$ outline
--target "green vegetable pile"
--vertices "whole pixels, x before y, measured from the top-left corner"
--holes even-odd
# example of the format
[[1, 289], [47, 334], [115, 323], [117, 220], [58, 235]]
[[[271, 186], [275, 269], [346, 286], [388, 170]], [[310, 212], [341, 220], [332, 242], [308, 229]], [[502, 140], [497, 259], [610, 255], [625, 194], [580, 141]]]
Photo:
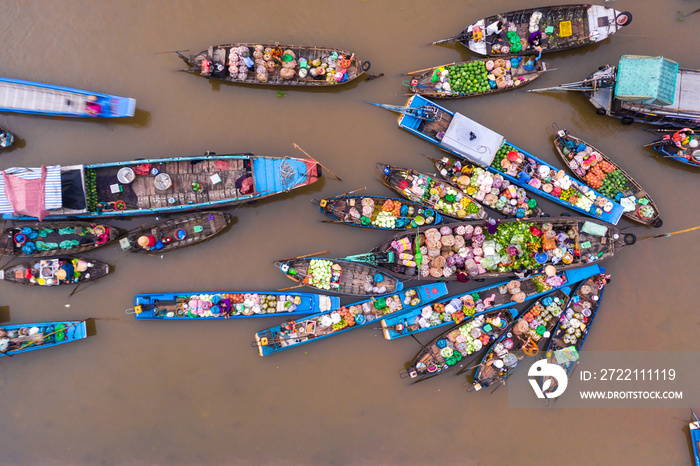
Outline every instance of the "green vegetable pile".
[[96, 184], [96, 180], [97, 176], [95, 171], [90, 169], [86, 169], [85, 174], [85, 186], [86, 192], [87, 208], [89, 212], [93, 212], [97, 210], [98, 197]]
[[509, 246], [515, 247], [518, 251], [517, 256], [513, 258], [513, 262], [507, 266], [498, 266], [498, 272], [505, 272], [516, 269], [521, 265], [529, 270], [538, 269], [540, 266], [534, 258], [534, 252], [538, 250], [541, 246], [542, 242], [540, 237], [534, 235], [530, 230], [531, 222], [509, 222], [498, 225], [498, 229], [494, 235], [486, 234], [486, 240], [491, 239], [502, 246], [504, 251]]
[[603, 178], [602, 185], [597, 191], [609, 198], [613, 199], [619, 193], [630, 188], [628, 180], [621, 170], [616, 169]]

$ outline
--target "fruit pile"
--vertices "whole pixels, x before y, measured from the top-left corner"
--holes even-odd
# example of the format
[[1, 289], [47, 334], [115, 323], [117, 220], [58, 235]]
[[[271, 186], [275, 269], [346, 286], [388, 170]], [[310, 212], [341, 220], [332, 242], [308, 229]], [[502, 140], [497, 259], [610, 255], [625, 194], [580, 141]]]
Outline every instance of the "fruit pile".
[[473, 61], [447, 67], [449, 81], [452, 91], [456, 93], [467, 94], [473, 94], [486, 92], [492, 90], [487, 77], [488, 73], [485, 66], [485, 62], [481, 61]]
[[93, 212], [97, 210], [98, 198], [96, 183], [97, 176], [95, 170], [86, 169], [85, 172], [86, 200], [87, 198], [87, 209], [89, 212]]

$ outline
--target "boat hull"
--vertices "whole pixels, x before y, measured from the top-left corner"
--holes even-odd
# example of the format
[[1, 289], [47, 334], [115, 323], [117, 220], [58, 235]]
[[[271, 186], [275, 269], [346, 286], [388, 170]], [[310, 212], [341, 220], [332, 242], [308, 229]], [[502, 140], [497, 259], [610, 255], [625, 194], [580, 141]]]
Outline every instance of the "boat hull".
[[[0, 357], [5, 356], [11, 356], [22, 353], [55, 347], [61, 344], [83, 339], [87, 337], [86, 321], [59, 321], [55, 322], [47, 322], [5, 326], [0, 327], [0, 331], [2, 331], [4, 336], [0, 337], [0, 345], [3, 339], [8, 339], [9, 346], [0, 351]], [[63, 326], [63, 330], [60, 330], [61, 326]]]

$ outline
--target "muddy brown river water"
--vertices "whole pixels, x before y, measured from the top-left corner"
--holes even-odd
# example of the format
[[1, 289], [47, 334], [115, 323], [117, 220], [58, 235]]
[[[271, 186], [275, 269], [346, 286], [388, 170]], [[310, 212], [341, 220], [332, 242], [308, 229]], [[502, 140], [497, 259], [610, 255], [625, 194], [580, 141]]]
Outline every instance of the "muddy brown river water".
[[[38, 289], [0, 283], [0, 321], [8, 324], [67, 319], [91, 319], [92, 335], [81, 342], [1, 360], [0, 465], [124, 464], [539, 464], [690, 464], [688, 409], [520, 409], [508, 406], [508, 387], [466, 394], [464, 376], [445, 375], [413, 386], [397, 374], [420, 347], [412, 338], [384, 341], [380, 329], [363, 329], [263, 358], [250, 345], [255, 332], [281, 322], [277, 317], [244, 321], [138, 322], [125, 312], [139, 292], [275, 289], [294, 285], [272, 266], [273, 260], [326, 250], [331, 258], [364, 252], [390, 234], [328, 224], [310, 201], [366, 187], [369, 194], [394, 195], [377, 181], [376, 161], [431, 171], [433, 166], [420, 154], [441, 155], [435, 147], [397, 128], [395, 115], [364, 102], [404, 104], [403, 72], [477, 57], [462, 46], [428, 46], [430, 42], [458, 33], [464, 26], [487, 15], [542, 4], [533, 0], [350, 1], [132, 1], [7, 0], [0, 2], [1, 75], [133, 97], [137, 102], [136, 117], [117, 121], [76, 120], [3, 113], [0, 123], [21, 138], [14, 149], [0, 153], [0, 167], [88, 163], [199, 154], [206, 152], [301, 156], [294, 142], [343, 179], [341, 183], [328, 176], [315, 185], [250, 205], [225, 209], [237, 218], [230, 232], [212, 241], [159, 258], [123, 253], [117, 244], [95, 251], [94, 257], [115, 265], [115, 273], [71, 293], [62, 287]], [[598, 115], [581, 94], [535, 94], [515, 91], [448, 102], [444, 104], [505, 135], [511, 142], [559, 166], [552, 142], [553, 122], [605, 151], [645, 187], [662, 211], [662, 230], [640, 227], [624, 219], [618, 224], [640, 237], [699, 226], [700, 172], [662, 159], [644, 145], [654, 139], [641, 125], [622, 126], [619, 120]], [[637, 243], [604, 264], [613, 277], [586, 345], [587, 351], [699, 351], [698, 326], [700, 235], [696, 232]], [[385, 77], [321, 92], [268, 89], [222, 84], [177, 71], [185, 64], [171, 50], [197, 52], [212, 44], [255, 41], [323, 45], [353, 50]], [[621, 54], [663, 55], [688, 68], [699, 68], [700, 13], [678, 22], [679, 15], [700, 8], [696, 0], [616, 0], [605, 5], [633, 12], [633, 23], [603, 43], [545, 57], [556, 70], [542, 75], [530, 88], [580, 80], [605, 63], [616, 63]], [[543, 200], [544, 209], [555, 216], [566, 209]], [[449, 290], [457, 294], [477, 285], [456, 283]], [[116, 224], [134, 228], [147, 219], [134, 219]], [[424, 343], [436, 335], [419, 336]]]

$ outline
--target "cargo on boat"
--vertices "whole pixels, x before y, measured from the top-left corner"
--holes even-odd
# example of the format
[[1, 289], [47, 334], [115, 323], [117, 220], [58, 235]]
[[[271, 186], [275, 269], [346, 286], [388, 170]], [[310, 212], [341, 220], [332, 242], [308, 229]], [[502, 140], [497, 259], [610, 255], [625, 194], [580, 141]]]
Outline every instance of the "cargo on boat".
[[17, 325], [7, 325], [0, 327], [0, 356], [13, 356], [17, 354], [43, 349], [52, 348], [61, 344], [79, 340], [87, 337], [86, 321], [57, 321], [53, 322], [32, 323]]

